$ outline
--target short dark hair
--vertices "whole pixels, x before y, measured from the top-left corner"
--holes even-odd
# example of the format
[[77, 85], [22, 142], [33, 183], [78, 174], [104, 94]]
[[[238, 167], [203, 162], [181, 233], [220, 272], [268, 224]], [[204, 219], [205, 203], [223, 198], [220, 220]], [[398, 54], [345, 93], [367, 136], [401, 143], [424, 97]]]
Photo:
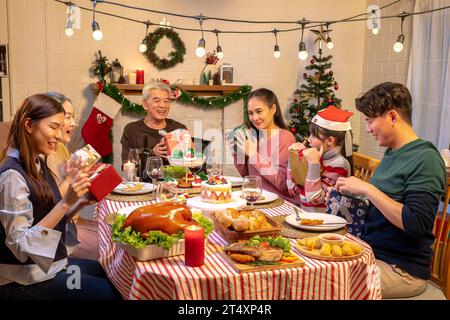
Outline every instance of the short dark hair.
[[372, 88], [360, 97], [356, 99], [356, 109], [368, 117], [372, 118], [384, 115], [387, 112], [391, 110], [396, 110], [411, 126], [412, 122], [412, 110], [411, 106], [412, 100], [410, 93], [407, 87], [400, 83], [384, 82]]

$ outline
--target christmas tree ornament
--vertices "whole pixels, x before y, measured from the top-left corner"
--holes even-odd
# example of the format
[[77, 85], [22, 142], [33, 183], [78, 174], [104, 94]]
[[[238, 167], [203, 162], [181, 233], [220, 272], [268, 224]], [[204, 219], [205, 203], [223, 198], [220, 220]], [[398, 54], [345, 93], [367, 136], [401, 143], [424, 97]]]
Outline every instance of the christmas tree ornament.
[[333, 71], [329, 71], [329, 75], [332, 76], [333, 76]]
[[335, 87], [334, 85], [334, 89], [337, 90], [340, 88], [336, 85]]
[[312, 64], [316, 63], [315, 62], [315, 60], [313, 59], [309, 62]]

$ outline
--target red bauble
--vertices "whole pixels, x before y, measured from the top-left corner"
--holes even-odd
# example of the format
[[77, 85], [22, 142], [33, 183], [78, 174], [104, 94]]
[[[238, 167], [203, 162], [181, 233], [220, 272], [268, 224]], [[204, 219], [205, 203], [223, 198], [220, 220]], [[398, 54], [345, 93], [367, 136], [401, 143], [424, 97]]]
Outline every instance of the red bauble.
[[297, 103], [298, 101], [297, 97], [296, 99], [295, 97], [293, 100], [294, 103]]
[[307, 73], [304, 73], [303, 76], [305, 80], [307, 77]]
[[332, 76], [333, 76], [333, 71], [329, 71], [329, 75]]
[[316, 63], [315, 62], [315, 60], [313, 59], [309, 62], [312, 64]]
[[291, 132], [295, 134], [297, 132], [296, 128], [291, 128], [291, 130], [290, 128]]
[[336, 84], [334, 87], [335, 90], [338, 90], [339, 88]]
[[328, 103], [332, 103], [333, 100], [332, 99], [328, 99]]

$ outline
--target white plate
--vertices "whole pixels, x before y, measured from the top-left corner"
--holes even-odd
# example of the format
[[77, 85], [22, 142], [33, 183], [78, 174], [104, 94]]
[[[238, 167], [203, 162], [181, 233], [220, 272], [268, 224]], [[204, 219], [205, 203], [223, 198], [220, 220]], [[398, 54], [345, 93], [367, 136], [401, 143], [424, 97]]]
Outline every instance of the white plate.
[[152, 191], [153, 191], [153, 186], [151, 183], [147, 183], [139, 182], [139, 183], [143, 184], [143, 188], [141, 190], [137, 191], [126, 191], [127, 187], [127, 184], [129, 185], [131, 184], [135, 184], [138, 182], [132, 182], [130, 183], [122, 183], [117, 186], [113, 191], [114, 193], [126, 195], [136, 195], [148, 193]]
[[210, 212], [224, 210], [228, 208], [233, 208], [235, 209], [247, 205], [246, 200], [240, 198], [241, 191], [236, 191], [232, 193], [232, 197], [231, 201], [224, 203], [211, 203], [202, 201], [200, 196], [193, 197], [187, 200], [186, 205], [190, 207], [199, 209], [203, 211]]
[[[264, 204], [272, 202], [279, 198], [280, 197], [276, 194], [265, 190], [263, 190], [261, 195], [264, 197], [264, 198], [257, 201], [253, 204]], [[242, 191], [238, 191], [240, 192], [240, 196], [242, 199]]]
[[285, 218], [286, 222], [294, 227], [306, 230], [321, 231], [328, 231], [340, 229], [346, 225], [347, 221], [343, 218], [335, 215], [322, 213], [304, 212], [300, 211], [299, 215], [301, 219], [320, 219], [324, 221], [324, 223], [334, 223], [331, 225], [302, 225], [297, 222], [295, 214], [290, 215]]
[[243, 182], [243, 178], [241, 177], [228, 176], [224, 176], [225, 179], [231, 183], [233, 187], [240, 186], [241, 186]]

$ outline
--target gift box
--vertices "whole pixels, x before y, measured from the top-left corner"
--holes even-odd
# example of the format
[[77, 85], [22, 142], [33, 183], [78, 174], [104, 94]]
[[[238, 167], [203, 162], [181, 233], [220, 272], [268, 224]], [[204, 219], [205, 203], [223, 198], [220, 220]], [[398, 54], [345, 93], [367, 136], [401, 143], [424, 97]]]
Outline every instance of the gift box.
[[96, 201], [100, 201], [103, 199], [111, 192], [122, 182], [122, 178], [112, 165], [109, 164], [97, 163], [90, 169], [89, 173], [89, 177], [91, 184], [89, 191], [92, 196]]
[[304, 151], [300, 150], [289, 150], [289, 154], [291, 167], [291, 173], [293, 180], [297, 185], [304, 186], [305, 184], [306, 179], [308, 171], [308, 165], [306, 160], [302, 153]]
[[194, 145], [189, 131], [185, 129], [178, 129], [173, 131], [166, 134], [164, 139], [168, 152], [169, 157], [175, 154], [179, 154], [185, 156], [190, 152], [188, 151], [194, 152]]
[[335, 189], [332, 189], [329, 194], [328, 201], [326, 205], [326, 213], [333, 214], [344, 218], [347, 222], [347, 228], [349, 233], [355, 236], [360, 237], [362, 233], [370, 202], [369, 202], [368, 198], [349, 194], [344, 194], [339, 192]]

